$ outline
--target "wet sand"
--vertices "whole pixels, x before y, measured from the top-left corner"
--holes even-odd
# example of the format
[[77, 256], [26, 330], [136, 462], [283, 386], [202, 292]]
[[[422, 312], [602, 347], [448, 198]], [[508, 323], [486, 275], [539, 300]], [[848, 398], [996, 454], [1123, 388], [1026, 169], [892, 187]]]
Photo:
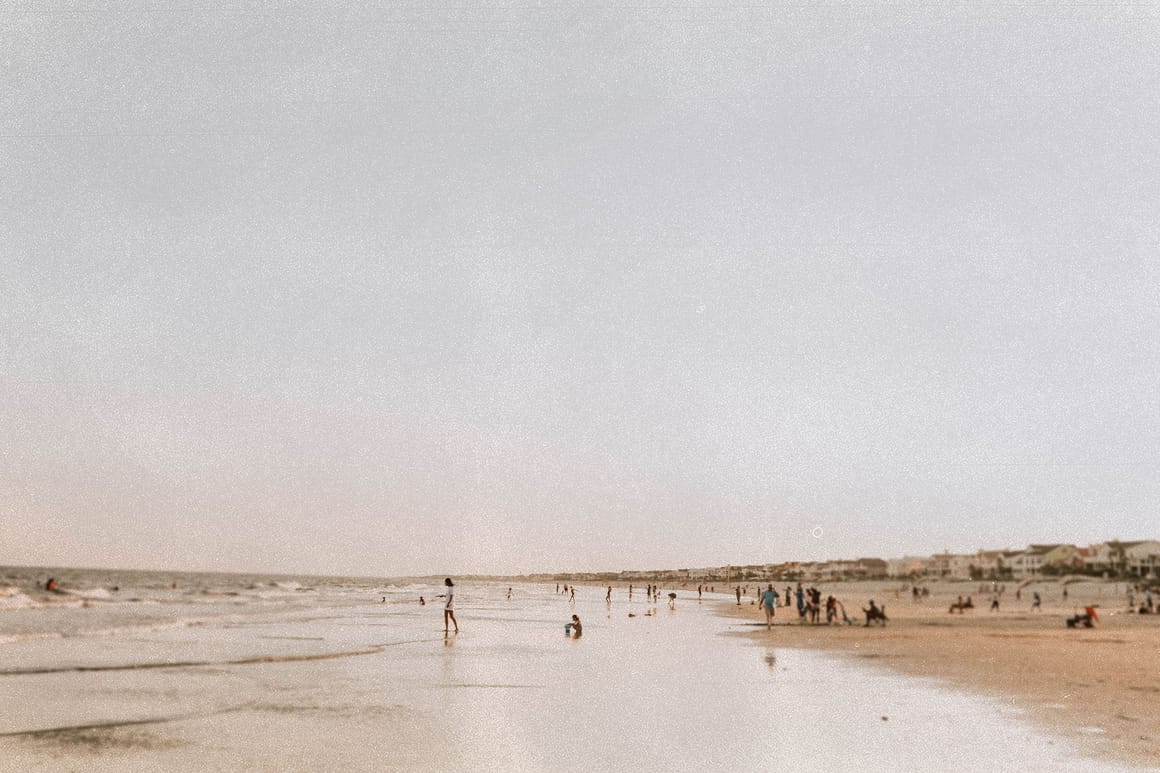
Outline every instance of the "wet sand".
[[[1085, 756], [1078, 745], [1022, 721], [1018, 708], [895, 673], [880, 663], [791, 648], [809, 637], [887, 638], [894, 631], [826, 630], [784, 626], [771, 633], [754, 628], [755, 607], [725, 609], [744, 618], [728, 620], [716, 613], [722, 597], [700, 603], [685, 589], [673, 607], [618, 596], [608, 605], [600, 588], [581, 588], [574, 605], [545, 586], [520, 586], [510, 601], [503, 586], [463, 583], [458, 597], [461, 635], [443, 636], [440, 608], [409, 602], [353, 604], [340, 586], [335, 606], [320, 592], [316, 607], [251, 605], [236, 613], [183, 626], [8, 642], [0, 675], [0, 698], [19, 709], [0, 716], [0, 769], [48, 771], [224, 770], [271, 771], [364, 770], [368, 771], [813, 770], [1017, 770], [1086, 773], [1125, 770], [1107, 755]], [[562, 625], [576, 612], [584, 622], [583, 638], [566, 636]], [[96, 608], [73, 610], [77, 615], [104, 614]]]
[[[1099, 757], [1160, 770], [1160, 615], [1128, 614], [1123, 585], [1086, 583], [1070, 587], [1066, 601], [1058, 584], [1025, 587], [1016, 602], [1013, 582], [1001, 598], [999, 612], [990, 612], [990, 594], [979, 593], [979, 583], [930, 584], [931, 595], [917, 602], [907, 593], [894, 594], [899, 585], [887, 582], [859, 583], [817, 584], [824, 596], [834, 594], [858, 620], [858, 625], [801, 625], [796, 610], [778, 609], [773, 630], [765, 630], [763, 614], [751, 603], [754, 586], [741, 606], [722, 604], [724, 614], [751, 620], [755, 627], [744, 635], [766, 645], [840, 652], [859, 662], [871, 662], [907, 674], [932, 678], [958, 688], [984, 693], [1024, 712], [1024, 717], [1054, 732], [1079, 739]], [[1094, 628], [1067, 629], [1065, 619], [1086, 603], [1097, 603], [1100, 621]], [[871, 598], [887, 608], [887, 626], [866, 628], [861, 610]], [[972, 595], [976, 608], [961, 614], [947, 611], [958, 596]], [[1042, 612], [1031, 612], [1031, 593], [1038, 589], [1043, 596]]]

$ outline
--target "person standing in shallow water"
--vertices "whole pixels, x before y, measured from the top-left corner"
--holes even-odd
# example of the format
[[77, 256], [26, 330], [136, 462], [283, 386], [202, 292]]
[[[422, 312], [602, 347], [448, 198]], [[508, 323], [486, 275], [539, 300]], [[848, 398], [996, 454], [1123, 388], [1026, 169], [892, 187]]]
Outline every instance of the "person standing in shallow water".
[[769, 584], [767, 589], [761, 593], [761, 605], [764, 612], [767, 625], [767, 630], [771, 629], [777, 600], [777, 593], [773, 588], [772, 584]]
[[446, 594], [446, 600], [444, 608], [444, 632], [448, 634], [448, 622], [454, 624], [454, 632], [458, 634], [458, 625], [454, 613], [454, 584], [450, 578], [445, 578]]

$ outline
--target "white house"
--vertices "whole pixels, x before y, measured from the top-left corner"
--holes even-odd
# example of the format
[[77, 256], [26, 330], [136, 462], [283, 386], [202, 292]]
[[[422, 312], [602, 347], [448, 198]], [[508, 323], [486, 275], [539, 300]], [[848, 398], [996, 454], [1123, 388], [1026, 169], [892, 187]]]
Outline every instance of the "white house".
[[966, 579], [970, 577], [970, 569], [973, 564], [974, 556], [962, 554], [952, 554], [944, 550], [944, 554], [936, 554], [930, 557], [928, 567], [931, 574], [949, 579]]
[[1119, 543], [1123, 546], [1124, 564], [1127, 572], [1137, 577], [1153, 577], [1160, 573], [1160, 541], [1151, 540], [1146, 541]]
[[1132, 541], [1127, 542], [1116, 540], [1091, 546], [1085, 553], [1084, 566], [1090, 569], [1109, 571], [1115, 573], [1124, 572], [1141, 577], [1160, 575], [1160, 541], [1154, 540]]
[[984, 577], [995, 577], [1002, 571], [1003, 567], [1002, 558], [1003, 554], [1002, 551], [989, 551], [981, 549], [973, 556], [972, 565], [979, 574]]
[[1020, 578], [1038, 575], [1044, 565], [1048, 553], [1055, 549], [1059, 545], [1031, 545], [1024, 550], [1005, 558], [1005, 564], [1011, 569], [1014, 576]]

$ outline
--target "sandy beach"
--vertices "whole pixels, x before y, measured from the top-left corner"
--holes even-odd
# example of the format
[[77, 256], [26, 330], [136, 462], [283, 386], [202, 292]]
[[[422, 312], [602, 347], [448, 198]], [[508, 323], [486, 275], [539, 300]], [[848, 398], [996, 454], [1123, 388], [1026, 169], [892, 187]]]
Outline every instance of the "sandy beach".
[[[0, 700], [19, 709], [0, 716], [0, 769], [47, 771], [228, 770], [279, 771], [505, 771], [673, 770], [982, 771], [1005, 769], [1117, 773], [1142, 762], [1146, 744], [1109, 746], [1118, 722], [1150, 735], [1139, 694], [1107, 687], [1111, 702], [1096, 715], [1063, 713], [1075, 685], [1011, 700], [1003, 675], [1042, 669], [1044, 646], [988, 636], [978, 614], [948, 621], [929, 613], [908, 616], [900, 605], [887, 629], [758, 626], [756, 606], [736, 607], [722, 593], [697, 598], [696, 588], [662, 588], [658, 602], [616, 586], [609, 602], [602, 587], [580, 586], [574, 600], [543, 584], [503, 583], [461, 580], [456, 598], [460, 634], [443, 634], [439, 581], [425, 579], [303, 578], [54, 570], [68, 591], [62, 597], [32, 590], [44, 570], [11, 570], [0, 621]], [[1041, 635], [1060, 650], [1088, 645], [1109, 671], [1118, 668], [1099, 648], [1125, 636], [1108, 626], [1090, 631], [1048, 631], [1060, 618], [1050, 607], [1039, 619], [991, 632]], [[993, 698], [983, 694], [970, 667], [994, 653]], [[1105, 689], [1096, 676], [1069, 672], [1063, 680], [1092, 683], [1091, 696]], [[574, 613], [584, 621], [582, 638], [573, 638], [563, 627]], [[1054, 714], [1055, 721], [1034, 725], [1023, 706]], [[890, 670], [908, 662], [914, 674], [957, 682], [947, 684]], [[1023, 652], [1022, 660], [1004, 659], [1003, 649]], [[853, 652], [864, 658], [820, 651], [822, 647]]]
[[[955, 687], [987, 694], [1023, 711], [1026, 718], [1056, 733], [1079, 738], [1100, 757], [1144, 767], [1160, 767], [1160, 619], [1160, 615], [1129, 614], [1124, 583], [1080, 583], [1069, 587], [1066, 601], [1058, 583], [1035, 584], [1022, 589], [1020, 601], [1015, 599], [1014, 583], [1008, 583], [998, 611], [990, 611], [991, 592], [980, 593], [980, 583], [931, 583], [929, 595], [916, 602], [895, 583], [881, 582], [817, 584], [824, 596], [834, 594], [859, 620], [857, 625], [802, 625], [796, 610], [778, 608], [773, 630], [765, 630], [764, 619], [753, 601], [754, 584], [741, 605], [722, 604], [722, 613], [762, 623], [744, 635], [766, 645], [840, 652], [859, 662], [871, 662], [911, 675], [932, 678]], [[1101, 620], [1092, 628], [1069, 629], [1064, 621], [1085, 604], [1095, 604]], [[863, 627], [862, 609], [871, 598], [885, 606], [889, 620], [886, 626]], [[971, 596], [976, 607], [961, 614], [947, 611], [959, 596]], [[1031, 594], [1038, 589], [1043, 598], [1042, 612], [1031, 612]]]

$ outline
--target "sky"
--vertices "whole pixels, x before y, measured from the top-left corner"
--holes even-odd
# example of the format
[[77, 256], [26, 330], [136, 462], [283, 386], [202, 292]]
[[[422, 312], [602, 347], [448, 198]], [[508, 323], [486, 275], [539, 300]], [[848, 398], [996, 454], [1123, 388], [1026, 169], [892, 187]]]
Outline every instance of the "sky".
[[399, 3], [278, 0], [5, 0], [0, 14], [0, 564], [378, 575], [608, 571], [900, 555], [1160, 537], [1160, 12], [1153, 3], [472, 2]]

